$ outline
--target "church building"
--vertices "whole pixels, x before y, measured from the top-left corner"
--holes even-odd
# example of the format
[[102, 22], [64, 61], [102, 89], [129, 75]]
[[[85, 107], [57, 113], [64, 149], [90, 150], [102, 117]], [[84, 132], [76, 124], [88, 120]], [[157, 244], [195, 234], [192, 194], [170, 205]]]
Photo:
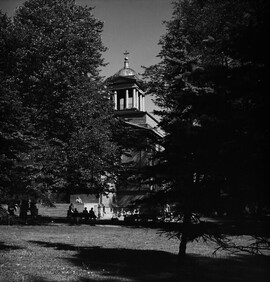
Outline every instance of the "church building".
[[[129, 62], [128, 57], [124, 57], [124, 66], [117, 72], [106, 80], [106, 85], [114, 105], [114, 110], [115, 116], [123, 122], [124, 126], [130, 128], [134, 133], [138, 133], [137, 143], [151, 143], [146, 149], [142, 147], [140, 150], [128, 150], [122, 157], [122, 163], [128, 165], [130, 169], [128, 170], [124, 181], [119, 181], [115, 188], [116, 192], [105, 195], [100, 195], [98, 199], [91, 195], [71, 195], [71, 202], [75, 203], [79, 211], [85, 207], [94, 209], [95, 213], [102, 219], [110, 219], [117, 213], [131, 209], [135, 202], [145, 197], [155, 190], [155, 187], [148, 184], [139, 183], [134, 180], [142, 167], [146, 165], [151, 165], [153, 152], [160, 149], [156, 141], [165, 136], [158, 127], [158, 122], [151, 114], [146, 111], [145, 94], [142, 82], [137, 74], [133, 69], [129, 67]], [[83, 200], [80, 203], [75, 200], [79, 198]]]
[[147, 147], [136, 150], [130, 150], [122, 156], [122, 163], [130, 164], [131, 168], [132, 168], [124, 181], [119, 183], [116, 189], [115, 206], [119, 209], [126, 209], [139, 200], [145, 197], [156, 188], [148, 184], [137, 183], [131, 179], [136, 178], [136, 174], [139, 174], [142, 167], [148, 165], [152, 165], [154, 152], [161, 149], [157, 144], [159, 139], [163, 138], [164, 135], [158, 126], [158, 122], [151, 114], [146, 111], [145, 92], [143, 88], [143, 84], [138, 75], [133, 69], [129, 67], [129, 62], [128, 57], [125, 57], [124, 62], [124, 66], [112, 76], [107, 79], [107, 87], [111, 94], [111, 98], [114, 103], [115, 116], [122, 120], [127, 127], [131, 128], [135, 132], [139, 132], [138, 136], [137, 143], [149, 143]]

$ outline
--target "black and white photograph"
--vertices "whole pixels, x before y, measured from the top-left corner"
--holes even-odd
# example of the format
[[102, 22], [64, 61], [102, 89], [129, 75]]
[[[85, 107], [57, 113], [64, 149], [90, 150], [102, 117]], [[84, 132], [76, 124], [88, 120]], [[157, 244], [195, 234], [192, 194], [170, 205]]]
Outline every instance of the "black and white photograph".
[[270, 95], [270, 1], [266, 0], [0, 0], [0, 282], [79, 282], [102, 281], [135, 282], [145, 281], [212, 282], [268, 282], [270, 278], [270, 195], [267, 180], [270, 174], [269, 155], [270, 133], [269, 129]]

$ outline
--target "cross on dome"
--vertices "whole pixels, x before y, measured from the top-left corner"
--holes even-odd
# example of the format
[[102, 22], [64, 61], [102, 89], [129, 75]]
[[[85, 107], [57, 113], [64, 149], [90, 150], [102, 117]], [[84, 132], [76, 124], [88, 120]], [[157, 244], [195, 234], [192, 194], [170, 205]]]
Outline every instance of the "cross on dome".
[[125, 55], [124, 62], [124, 68], [128, 68], [129, 67], [128, 64], [129, 63], [127, 55], [130, 53], [126, 50], [123, 54]]
[[125, 56], [126, 56], [130, 54], [127, 50], [123, 53]]
[[116, 73], [111, 77], [110, 76], [110, 80], [115, 79], [120, 77], [124, 77], [134, 79], [137, 81], [139, 81], [140, 80], [137, 73], [132, 69], [129, 66], [129, 60], [127, 56], [130, 53], [127, 51], [126, 50], [123, 54], [125, 55], [124, 60], [124, 67], [122, 68]]

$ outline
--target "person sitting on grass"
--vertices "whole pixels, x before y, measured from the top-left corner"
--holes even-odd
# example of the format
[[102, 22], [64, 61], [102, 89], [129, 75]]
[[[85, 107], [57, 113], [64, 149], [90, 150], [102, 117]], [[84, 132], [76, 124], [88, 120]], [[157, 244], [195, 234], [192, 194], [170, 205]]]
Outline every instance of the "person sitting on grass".
[[78, 208], [75, 208], [73, 213], [73, 217], [74, 217], [77, 224], [79, 223], [79, 213], [77, 209]]
[[90, 211], [89, 210], [89, 215], [90, 219], [91, 219], [95, 220], [96, 218], [96, 216], [92, 207]]
[[72, 216], [72, 215], [74, 211], [74, 207], [72, 202], [69, 206], [67, 213], [68, 218], [69, 217]]
[[88, 207], [85, 207], [82, 213], [83, 213], [83, 216], [85, 220], [86, 222], [89, 216], [89, 214], [87, 208]]

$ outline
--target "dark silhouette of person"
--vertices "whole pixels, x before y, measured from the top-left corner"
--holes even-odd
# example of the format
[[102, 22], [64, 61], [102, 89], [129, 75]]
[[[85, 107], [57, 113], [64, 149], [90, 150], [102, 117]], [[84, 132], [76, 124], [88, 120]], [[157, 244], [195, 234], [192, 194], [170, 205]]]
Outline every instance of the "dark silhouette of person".
[[27, 213], [29, 209], [29, 204], [27, 200], [22, 200], [20, 208], [20, 217], [24, 219], [28, 218], [27, 217]]
[[85, 223], [87, 221], [89, 217], [89, 213], [88, 212], [87, 207], [85, 207], [82, 213], [83, 213], [83, 216], [85, 220]]
[[69, 216], [73, 216], [72, 215], [74, 212], [74, 207], [72, 202], [69, 206], [67, 215]]
[[8, 209], [9, 215], [14, 216], [15, 214], [14, 215], [16, 208], [14, 203], [9, 203], [8, 205]]
[[31, 201], [30, 205], [30, 209], [31, 217], [34, 218], [38, 215], [38, 210], [35, 202]]
[[94, 219], [95, 221], [96, 217], [96, 216], [92, 207], [89, 212], [89, 215], [90, 219]]
[[73, 217], [74, 217], [77, 224], [79, 223], [79, 213], [77, 209], [78, 208], [75, 208], [73, 213]]

